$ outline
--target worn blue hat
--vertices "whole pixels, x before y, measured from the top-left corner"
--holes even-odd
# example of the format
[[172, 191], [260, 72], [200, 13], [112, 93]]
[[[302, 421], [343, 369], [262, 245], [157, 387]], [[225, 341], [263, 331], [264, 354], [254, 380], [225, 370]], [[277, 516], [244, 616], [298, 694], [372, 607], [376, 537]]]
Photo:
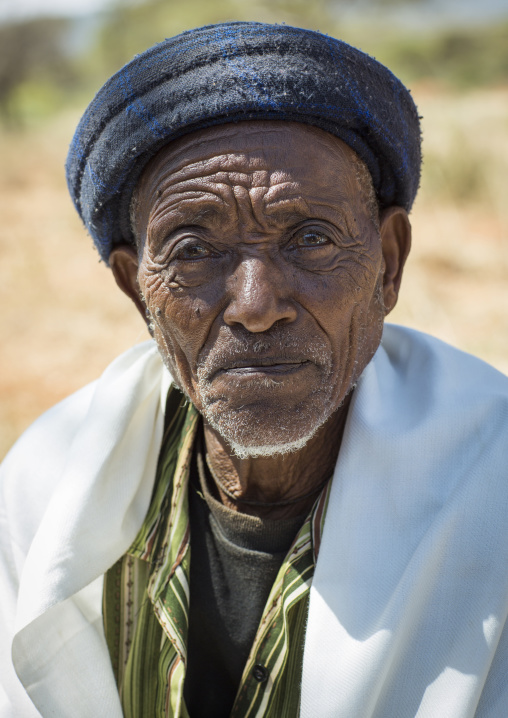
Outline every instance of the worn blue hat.
[[317, 32], [285, 26], [245, 22], [234, 22], [195, 29], [164, 41], [137, 56], [106, 82], [84, 113], [71, 144], [66, 165], [68, 186], [77, 210], [106, 263], [114, 244], [134, 242], [129, 219], [129, 204], [139, 176], [149, 160], [163, 145], [185, 134], [210, 126], [255, 119], [296, 121], [316, 126], [338, 137], [350, 146], [367, 164], [381, 206], [398, 205], [410, 210], [419, 185], [421, 159], [419, 117], [409, 91], [388, 69], [369, 56], [343, 42]]

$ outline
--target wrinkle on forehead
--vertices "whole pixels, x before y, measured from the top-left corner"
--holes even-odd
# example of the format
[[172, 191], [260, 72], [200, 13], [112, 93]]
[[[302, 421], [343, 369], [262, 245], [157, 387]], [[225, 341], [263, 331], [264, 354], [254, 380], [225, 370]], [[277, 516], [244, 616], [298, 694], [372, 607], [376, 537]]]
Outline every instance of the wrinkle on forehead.
[[[198, 217], [217, 222], [224, 212], [234, 212], [241, 223], [249, 221], [259, 226], [277, 224], [292, 214], [309, 215], [314, 208], [326, 213], [333, 204], [342, 215], [349, 229], [356, 226], [351, 200], [359, 194], [354, 161], [357, 156], [346, 144], [323, 130], [297, 123], [262, 121], [251, 121], [242, 123], [209, 128], [186, 136], [161, 149], [145, 169], [137, 189], [137, 213], [145, 227], [149, 214], [153, 219], [162, 210], [168, 210], [176, 216], [184, 216], [193, 199], [199, 199]], [[323, 162], [323, 150], [330, 163]], [[303, 184], [298, 178], [305, 177]]]
[[227, 185], [223, 183], [204, 188], [202, 192], [196, 192], [194, 185], [188, 193], [181, 189], [169, 193], [155, 202], [150, 211], [150, 225], [154, 228], [163, 218], [168, 226], [183, 224], [198, 225], [202, 223], [214, 227], [222, 228], [231, 224], [240, 224], [244, 229], [253, 231], [274, 230], [280, 227], [294, 226], [312, 218], [324, 220], [341, 227], [352, 237], [358, 236], [358, 228], [353, 207], [345, 194], [336, 189], [333, 197], [325, 197], [321, 194], [303, 196], [297, 184], [286, 183], [284, 187], [261, 188], [257, 187], [251, 189], [233, 182]]
[[[149, 176], [154, 176], [162, 170], [161, 165], [166, 165], [169, 173], [176, 178], [181, 170], [187, 167], [191, 168], [196, 161], [196, 153], [199, 153], [198, 163], [215, 174], [221, 168], [233, 172], [241, 159], [241, 171], [245, 172], [245, 159], [249, 157], [249, 167], [254, 171], [264, 163], [264, 157], [260, 156], [268, 146], [273, 149], [274, 145], [279, 148], [281, 156], [300, 139], [306, 146], [310, 143], [322, 145], [325, 150], [345, 159], [357, 158], [355, 152], [342, 141], [324, 130], [296, 122], [266, 121], [248, 121], [235, 124], [227, 124], [201, 130], [187, 135], [164, 146], [150, 161], [142, 174], [139, 185]], [[231, 144], [239, 141], [242, 149], [233, 150]], [[307, 155], [303, 163], [307, 165], [309, 160]], [[250, 143], [249, 150], [245, 148]]]

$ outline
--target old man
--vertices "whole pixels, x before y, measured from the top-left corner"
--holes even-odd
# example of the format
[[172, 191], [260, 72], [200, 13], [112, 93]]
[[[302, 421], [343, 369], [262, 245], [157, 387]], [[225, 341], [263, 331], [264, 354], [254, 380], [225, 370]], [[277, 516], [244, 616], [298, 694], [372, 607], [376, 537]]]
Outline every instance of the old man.
[[508, 381], [492, 368], [425, 335], [383, 323], [396, 302], [410, 243], [409, 212], [417, 190], [421, 166], [418, 113], [407, 90], [387, 69], [365, 54], [325, 35], [284, 26], [234, 23], [199, 29], [165, 41], [136, 58], [106, 83], [84, 114], [72, 143], [67, 166], [69, 187], [77, 209], [117, 283], [144, 316], [153, 339], [120, 356], [97, 381], [48, 412], [22, 438], [4, 463], [1, 505], [2, 657], [0, 715], [77, 717], [290, 718], [505, 718], [508, 714], [508, 480]]

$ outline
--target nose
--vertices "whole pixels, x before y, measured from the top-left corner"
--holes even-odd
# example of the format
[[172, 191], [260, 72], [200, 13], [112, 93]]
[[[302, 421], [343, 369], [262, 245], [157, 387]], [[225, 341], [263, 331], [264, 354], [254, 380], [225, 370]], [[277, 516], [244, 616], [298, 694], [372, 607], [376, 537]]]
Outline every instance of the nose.
[[295, 320], [297, 316], [297, 310], [295, 305], [288, 297], [288, 289], [286, 279], [281, 272], [274, 267], [268, 259], [255, 258], [249, 257], [240, 262], [230, 279], [229, 286], [230, 301], [224, 313], [224, 321], [231, 326], [239, 323], [250, 332], [257, 333], [268, 331], [276, 322], [288, 323]]

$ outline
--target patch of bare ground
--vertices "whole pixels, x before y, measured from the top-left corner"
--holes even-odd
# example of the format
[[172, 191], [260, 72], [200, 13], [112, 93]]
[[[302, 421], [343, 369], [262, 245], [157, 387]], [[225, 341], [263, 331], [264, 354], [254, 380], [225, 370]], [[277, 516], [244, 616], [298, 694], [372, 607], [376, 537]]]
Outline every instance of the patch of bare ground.
[[[66, 188], [63, 167], [68, 144], [79, 117], [70, 112], [31, 132], [0, 135], [0, 288], [2, 345], [0, 355], [0, 458], [35, 417], [74, 390], [97, 378], [110, 361], [128, 347], [149, 337], [142, 320], [116, 286], [108, 269], [100, 261], [74, 210]], [[427, 331], [494, 364], [499, 369], [508, 373], [508, 94], [506, 87], [456, 97], [424, 87], [414, 93], [424, 118], [425, 167], [421, 195], [411, 216], [414, 230], [412, 253], [405, 274], [399, 303], [390, 320]]]
[[149, 337], [142, 321], [116, 286], [108, 268], [98, 261], [98, 256], [82, 226], [67, 192], [63, 167], [68, 143], [77, 118], [66, 116], [39, 131], [17, 136], [3, 136], [0, 141], [0, 244], [1, 272], [0, 293], [2, 346], [0, 354], [0, 455], [4, 454], [20, 433], [43, 411], [81, 386], [97, 378], [111, 360], [128, 347]]
[[413, 92], [423, 117], [424, 167], [420, 194], [411, 217], [413, 228], [413, 247], [404, 276], [399, 304], [389, 319], [428, 332], [491, 363], [503, 372], [508, 373], [508, 88], [472, 92], [464, 95], [451, 95], [427, 88]]

